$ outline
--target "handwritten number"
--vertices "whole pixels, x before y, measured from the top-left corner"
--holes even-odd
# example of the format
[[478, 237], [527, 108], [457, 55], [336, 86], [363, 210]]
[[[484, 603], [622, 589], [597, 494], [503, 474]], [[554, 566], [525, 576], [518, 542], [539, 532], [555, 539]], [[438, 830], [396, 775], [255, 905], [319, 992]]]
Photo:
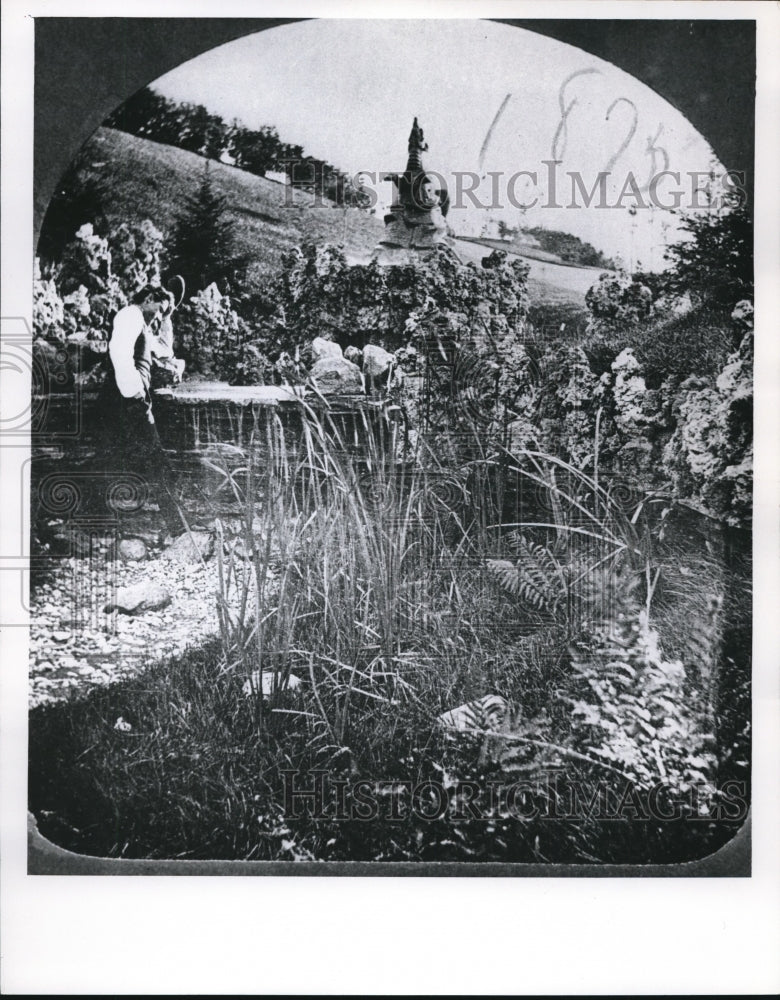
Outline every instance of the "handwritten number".
[[601, 70], [594, 68], [588, 68], [575, 71], [564, 80], [559, 90], [558, 101], [561, 116], [553, 138], [551, 150], [553, 160], [562, 160], [565, 154], [567, 141], [567, 120], [571, 112], [578, 102], [576, 96], [567, 102], [565, 94], [566, 89], [573, 80], [578, 77], [592, 74], [601, 75]]
[[606, 120], [608, 121], [612, 112], [618, 104], [622, 102], [628, 104], [632, 110], [632, 119], [628, 129], [621, 143], [602, 169], [602, 172], [609, 173], [615, 164], [625, 151], [637, 130], [638, 118], [638, 113], [634, 102], [624, 97], [618, 97], [610, 106], [606, 114]]
[[[664, 129], [663, 124], [659, 124], [658, 128], [654, 137], [648, 136], [645, 152], [652, 160], [652, 164], [649, 170], [646, 184], [639, 190], [643, 193], [648, 192], [653, 180], [660, 172], [667, 171], [670, 165], [670, 159], [667, 151], [663, 146], [656, 145]], [[663, 163], [661, 171], [658, 170], [657, 161], [659, 153]]]

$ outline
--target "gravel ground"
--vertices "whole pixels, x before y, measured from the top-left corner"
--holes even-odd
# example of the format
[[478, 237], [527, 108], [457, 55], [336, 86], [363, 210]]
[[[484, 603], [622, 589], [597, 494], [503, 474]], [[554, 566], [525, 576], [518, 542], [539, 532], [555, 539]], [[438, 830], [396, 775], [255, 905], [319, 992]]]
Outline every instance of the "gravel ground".
[[[31, 588], [30, 669], [30, 707], [85, 693], [94, 685], [105, 685], [137, 674], [153, 663], [182, 652], [185, 648], [201, 645], [219, 632], [216, 595], [219, 588], [218, 565], [215, 557], [204, 563], [180, 564], [164, 552], [154, 551], [145, 561], [127, 562], [108, 558], [108, 544], [97, 545], [103, 559], [68, 558], [53, 560], [50, 574]], [[165, 609], [130, 615], [115, 611], [107, 615], [103, 610], [114, 589], [144, 581], [159, 583], [169, 591], [173, 600]], [[235, 586], [228, 604], [239, 603]]]

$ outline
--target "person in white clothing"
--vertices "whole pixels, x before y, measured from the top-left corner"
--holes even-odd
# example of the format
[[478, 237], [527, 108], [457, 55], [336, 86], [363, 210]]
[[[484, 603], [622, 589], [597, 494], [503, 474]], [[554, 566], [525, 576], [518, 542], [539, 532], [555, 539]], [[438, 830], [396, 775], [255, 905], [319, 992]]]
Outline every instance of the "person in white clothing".
[[150, 483], [157, 485], [158, 504], [170, 530], [176, 528], [178, 520], [172, 497], [170, 470], [155, 424], [150, 387], [153, 354], [165, 351], [156, 334], [172, 304], [172, 295], [159, 286], [147, 286], [136, 295], [134, 303], [119, 310], [114, 319], [108, 345], [110, 376], [107, 382], [107, 429], [109, 436], [109, 451], [118, 453], [116, 457], [122, 468], [130, 468], [144, 475]]

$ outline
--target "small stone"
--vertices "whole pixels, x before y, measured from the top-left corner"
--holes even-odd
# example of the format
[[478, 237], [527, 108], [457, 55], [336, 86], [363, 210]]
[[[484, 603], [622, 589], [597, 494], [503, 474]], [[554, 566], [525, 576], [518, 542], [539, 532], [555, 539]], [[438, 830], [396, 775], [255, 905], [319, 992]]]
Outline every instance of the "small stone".
[[163, 585], [150, 582], [142, 582], [133, 586], [120, 588], [117, 592], [115, 601], [105, 605], [104, 613], [111, 613], [114, 609], [132, 616], [150, 610], [156, 610], [166, 607], [171, 601], [171, 595]]
[[143, 540], [139, 538], [125, 538], [120, 541], [117, 548], [118, 554], [123, 561], [127, 562], [131, 561], [135, 562], [145, 560], [147, 556], [147, 549]]
[[54, 641], [60, 643], [65, 643], [69, 641], [72, 637], [72, 633], [68, 631], [55, 631], [51, 634]]
[[343, 355], [345, 359], [359, 366], [362, 366], [363, 356], [363, 352], [358, 348], [353, 345], [350, 345], [344, 350]]
[[211, 533], [203, 531], [186, 532], [175, 539], [166, 547], [166, 554], [181, 564], [199, 562], [201, 558], [205, 560], [211, 557], [214, 547], [214, 539]]

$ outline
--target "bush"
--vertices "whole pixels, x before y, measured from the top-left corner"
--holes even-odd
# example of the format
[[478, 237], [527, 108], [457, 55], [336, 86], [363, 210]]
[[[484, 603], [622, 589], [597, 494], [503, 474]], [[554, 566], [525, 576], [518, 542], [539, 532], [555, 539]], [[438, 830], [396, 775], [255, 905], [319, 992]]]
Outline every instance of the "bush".
[[249, 338], [248, 328], [232, 307], [230, 298], [219, 291], [216, 284], [211, 284], [190, 299], [188, 303], [179, 310], [177, 327], [178, 353], [187, 363], [187, 369], [191, 374], [231, 381], [237, 376], [239, 364], [244, 356], [244, 346]]
[[634, 324], [651, 316], [653, 307], [653, 294], [650, 288], [635, 276], [630, 276], [624, 273], [613, 274], [602, 274], [596, 284], [590, 288], [586, 294], [586, 304], [592, 315], [597, 327], [622, 326]]
[[688, 293], [698, 301], [730, 312], [738, 300], [753, 298], [753, 239], [752, 222], [746, 207], [737, 207], [729, 210], [717, 212], [709, 211], [690, 215], [682, 218], [681, 225], [689, 236], [667, 249], [666, 258], [671, 266], [665, 277], [665, 288], [676, 294]]
[[164, 253], [163, 234], [150, 220], [146, 219], [137, 224], [123, 223], [109, 234], [108, 240], [111, 256], [111, 271], [118, 279], [123, 292], [130, 300], [137, 291], [148, 285], [159, 285], [161, 281], [162, 258]]

